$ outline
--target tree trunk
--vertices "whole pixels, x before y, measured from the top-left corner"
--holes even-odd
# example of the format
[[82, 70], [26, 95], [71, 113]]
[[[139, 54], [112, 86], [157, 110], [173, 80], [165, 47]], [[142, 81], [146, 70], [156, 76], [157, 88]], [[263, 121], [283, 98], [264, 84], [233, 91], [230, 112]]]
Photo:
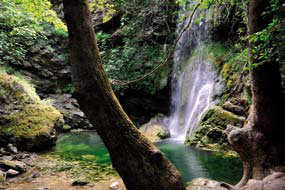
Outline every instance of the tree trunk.
[[72, 76], [74, 88], [74, 95], [78, 101], [81, 108], [95, 128], [102, 139], [108, 150], [114, 167], [122, 178], [128, 190], [145, 190], [149, 189], [156, 190], [181, 190], [185, 189], [181, 176], [177, 170], [168, 160], [164, 154], [159, 151], [156, 147], [139, 132], [123, 110], [112, 90], [111, 86], [103, 69], [96, 41], [94, 30], [91, 24], [90, 14], [87, 0], [64, 0], [64, 11], [69, 33], [69, 37], [71, 45]]
[[[281, 124], [282, 112], [281, 80], [280, 73], [279, 64], [275, 62], [268, 62], [251, 69], [251, 83], [253, 98], [253, 103], [251, 107], [249, 116], [243, 128], [232, 131], [228, 137], [229, 141], [233, 147], [240, 155], [243, 162], [244, 174], [242, 179], [237, 186], [240, 187], [245, 185], [249, 179], [253, 179], [262, 180], [273, 171], [280, 169], [280, 166], [285, 166], [285, 143], [283, 135], [284, 128]], [[248, 21], [247, 25], [248, 31], [248, 35], [251, 35], [262, 30], [267, 26], [268, 22], [262, 15], [263, 13], [269, 5], [269, 0], [250, 0], [248, 5], [247, 14]], [[253, 44], [249, 43], [249, 59], [252, 65], [257, 62], [257, 61], [252, 50]]]

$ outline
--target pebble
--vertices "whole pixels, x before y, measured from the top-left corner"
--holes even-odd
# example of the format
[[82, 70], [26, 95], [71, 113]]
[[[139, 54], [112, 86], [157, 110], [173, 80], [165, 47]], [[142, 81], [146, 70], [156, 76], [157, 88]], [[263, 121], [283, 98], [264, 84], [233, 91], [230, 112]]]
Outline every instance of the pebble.
[[8, 144], [7, 149], [8, 147], [8, 151], [12, 153], [17, 154], [18, 152], [17, 148], [13, 145], [12, 144]]
[[6, 173], [7, 177], [12, 177], [16, 176], [20, 174], [21, 173], [17, 171], [12, 169], [9, 169]]
[[48, 187], [41, 187], [36, 189], [34, 190], [48, 190]]
[[119, 188], [119, 182], [114, 182], [110, 185], [110, 189], [113, 190], [118, 190]]

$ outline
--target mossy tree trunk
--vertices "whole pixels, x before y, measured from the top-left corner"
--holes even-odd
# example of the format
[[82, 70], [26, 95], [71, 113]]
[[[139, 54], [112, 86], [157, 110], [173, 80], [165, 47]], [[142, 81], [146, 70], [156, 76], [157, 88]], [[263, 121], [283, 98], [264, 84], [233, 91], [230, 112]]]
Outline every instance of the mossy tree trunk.
[[[284, 130], [284, 126], [281, 122], [283, 112], [281, 110], [283, 103], [281, 93], [281, 79], [279, 67], [279, 63], [275, 62], [267, 62], [255, 67], [251, 71], [251, 83], [253, 98], [253, 103], [251, 107], [249, 116], [245, 125], [242, 129], [238, 129], [231, 132], [228, 138], [234, 149], [240, 154], [244, 167], [244, 174], [242, 179], [237, 186], [240, 187], [245, 185], [249, 179], [254, 179], [261, 180], [270, 174], [272, 170], [277, 170], [281, 166], [285, 166], [285, 151]], [[270, 20], [264, 18], [263, 13], [269, 5], [269, 0], [249, 0], [247, 11], [248, 24], [247, 22], [248, 36], [260, 31], [266, 27]], [[249, 54], [250, 64], [254, 64], [258, 63], [253, 47], [257, 44], [249, 43]]]
[[102, 66], [102, 62], [100, 58], [93, 27], [91, 24], [90, 14], [87, 0], [64, 0], [64, 11], [68, 29], [71, 48], [72, 73], [74, 89], [74, 95], [78, 101], [81, 108], [95, 128], [102, 139], [108, 150], [114, 167], [122, 178], [127, 188], [131, 190], [144, 190], [148, 189], [157, 190], [180, 190], [185, 189], [182, 179], [178, 171], [158, 149], [138, 131], [134, 125], [123, 110], [112, 90], [111, 86], [105, 73]]

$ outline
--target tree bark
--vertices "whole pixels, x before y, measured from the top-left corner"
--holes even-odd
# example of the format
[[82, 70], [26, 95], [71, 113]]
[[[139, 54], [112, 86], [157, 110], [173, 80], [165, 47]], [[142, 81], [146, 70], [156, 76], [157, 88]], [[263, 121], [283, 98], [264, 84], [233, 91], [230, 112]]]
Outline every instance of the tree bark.
[[74, 90], [74, 95], [78, 101], [81, 108], [95, 128], [102, 139], [108, 150], [114, 167], [122, 178], [128, 190], [145, 190], [149, 189], [156, 190], [185, 190], [182, 178], [177, 170], [168, 160], [165, 155], [140, 133], [123, 110], [112, 90], [111, 86], [103, 69], [102, 63], [96, 41], [95, 33], [91, 23], [90, 14], [87, 0], [64, 0], [64, 11], [68, 29], [71, 48], [72, 75]]
[[[282, 113], [281, 109], [283, 104], [281, 92], [281, 78], [279, 66], [279, 63], [275, 62], [267, 62], [252, 69], [250, 74], [251, 76], [251, 85], [253, 97], [253, 103], [251, 107], [249, 116], [245, 125], [242, 129], [238, 129], [231, 132], [228, 137], [229, 141], [233, 147], [240, 155], [243, 162], [244, 173], [242, 179], [237, 186], [240, 187], [244, 186], [248, 181], [250, 179], [262, 180], [273, 171], [278, 171], [281, 167], [285, 166], [285, 141], [283, 140], [284, 130], [282, 124], [281, 126]], [[269, 22], [263, 18], [263, 13], [269, 5], [269, 0], [250, 0], [248, 4], [247, 15], [248, 20], [247, 25], [249, 36], [264, 29]], [[249, 43], [249, 59], [252, 64], [257, 63], [252, 48], [254, 44]]]

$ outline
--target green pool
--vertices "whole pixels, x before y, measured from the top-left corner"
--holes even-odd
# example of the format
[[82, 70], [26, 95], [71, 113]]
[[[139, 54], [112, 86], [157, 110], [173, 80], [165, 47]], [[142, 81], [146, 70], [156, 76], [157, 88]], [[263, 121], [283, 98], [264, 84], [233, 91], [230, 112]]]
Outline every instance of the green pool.
[[[169, 139], [156, 144], [167, 156], [180, 172], [185, 182], [188, 182], [197, 177], [204, 177], [233, 184], [237, 183], [241, 179], [242, 173], [242, 162], [237, 158], [225, 158], [224, 156], [201, 150], [187, 147], [181, 142]], [[56, 147], [55, 153], [59, 155], [64, 159], [69, 160], [81, 160], [94, 161], [99, 164], [103, 164], [107, 165], [111, 164], [109, 154], [99, 136], [94, 132], [87, 131], [89, 132], [78, 132], [65, 134], [59, 137]]]

